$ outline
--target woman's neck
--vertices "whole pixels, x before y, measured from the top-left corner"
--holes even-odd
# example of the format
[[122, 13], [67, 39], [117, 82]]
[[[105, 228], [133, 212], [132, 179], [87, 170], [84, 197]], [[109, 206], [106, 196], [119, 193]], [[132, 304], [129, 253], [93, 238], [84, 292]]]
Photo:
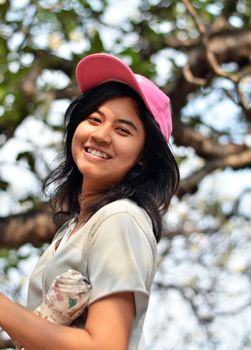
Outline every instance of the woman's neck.
[[78, 219], [79, 223], [83, 223], [87, 221], [89, 219], [90, 213], [90, 209], [89, 211], [90, 206], [98, 200], [102, 195], [102, 193], [92, 192], [88, 192], [84, 191], [86, 192], [82, 192], [79, 197], [80, 211]]

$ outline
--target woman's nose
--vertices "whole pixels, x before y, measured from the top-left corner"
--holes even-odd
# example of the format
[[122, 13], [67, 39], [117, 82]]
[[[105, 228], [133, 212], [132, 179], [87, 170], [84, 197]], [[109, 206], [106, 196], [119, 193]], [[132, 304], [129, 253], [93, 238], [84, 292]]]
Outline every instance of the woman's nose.
[[109, 126], [100, 125], [92, 132], [91, 137], [94, 138], [95, 141], [101, 143], [110, 143], [111, 141], [111, 131], [109, 127]]

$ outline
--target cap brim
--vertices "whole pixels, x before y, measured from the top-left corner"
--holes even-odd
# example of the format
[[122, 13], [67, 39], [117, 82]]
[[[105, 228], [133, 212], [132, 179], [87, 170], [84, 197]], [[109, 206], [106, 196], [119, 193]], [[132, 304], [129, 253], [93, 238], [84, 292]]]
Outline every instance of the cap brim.
[[142, 96], [142, 92], [138, 83], [131, 69], [119, 59], [111, 55], [107, 54], [92, 54], [82, 59], [78, 64], [76, 70], [76, 76], [78, 85], [82, 93], [84, 93], [89, 90], [105, 82], [110, 81], [118, 81], [126, 84], [130, 86], [135, 90]]

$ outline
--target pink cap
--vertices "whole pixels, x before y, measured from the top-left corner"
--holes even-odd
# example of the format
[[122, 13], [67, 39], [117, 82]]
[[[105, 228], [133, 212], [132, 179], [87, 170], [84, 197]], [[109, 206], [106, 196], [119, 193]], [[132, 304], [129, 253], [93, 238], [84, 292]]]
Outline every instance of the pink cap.
[[120, 59], [112, 55], [104, 53], [95, 53], [97, 54], [92, 54], [85, 57], [78, 63], [76, 70], [76, 76], [79, 88], [83, 93], [92, 88], [108, 81], [118, 81], [126, 84], [133, 88], [142, 98], [154, 117], [167, 141], [169, 140], [172, 130], [172, 121], [170, 107], [170, 98], [164, 93], [150, 80], [143, 76], [138, 74], [134, 74], [132, 70]]

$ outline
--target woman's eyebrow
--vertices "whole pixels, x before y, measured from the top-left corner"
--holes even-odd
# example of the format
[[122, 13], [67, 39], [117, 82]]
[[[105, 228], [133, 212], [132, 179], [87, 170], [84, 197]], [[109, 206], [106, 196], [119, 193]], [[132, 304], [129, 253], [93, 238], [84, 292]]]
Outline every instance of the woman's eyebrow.
[[104, 117], [105, 117], [105, 115], [101, 110], [97, 109], [93, 111], [93, 113], [97, 113]]
[[117, 121], [121, 123], [123, 123], [127, 125], [132, 127], [135, 131], [139, 131], [138, 130], [133, 122], [127, 119], [118, 119]]

